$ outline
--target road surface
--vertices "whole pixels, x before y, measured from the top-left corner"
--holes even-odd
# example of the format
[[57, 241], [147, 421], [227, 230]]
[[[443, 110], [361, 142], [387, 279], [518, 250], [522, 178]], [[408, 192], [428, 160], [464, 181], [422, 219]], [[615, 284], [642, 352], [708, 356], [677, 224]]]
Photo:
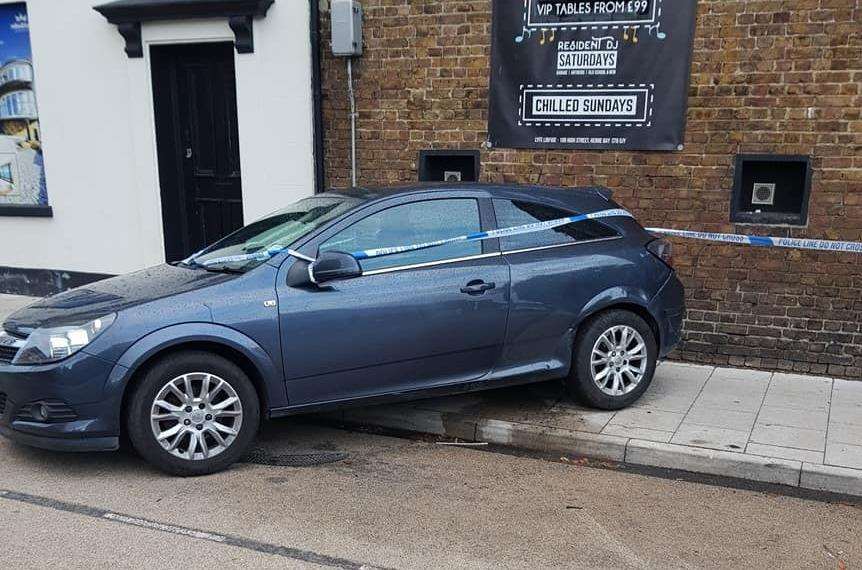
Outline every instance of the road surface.
[[191, 479], [170, 478], [150, 468], [131, 453], [70, 455], [29, 449], [0, 440], [0, 546], [4, 568], [40, 568], [60, 563], [67, 568], [202, 568], [225, 567], [266, 568], [363, 567], [400, 568], [833, 568], [862, 566], [862, 510], [858, 505], [825, 502], [541, 460], [309, 425], [297, 420], [284, 420], [266, 426], [259, 447], [269, 454], [346, 452], [343, 461], [307, 467], [276, 467], [244, 463], [218, 475]]

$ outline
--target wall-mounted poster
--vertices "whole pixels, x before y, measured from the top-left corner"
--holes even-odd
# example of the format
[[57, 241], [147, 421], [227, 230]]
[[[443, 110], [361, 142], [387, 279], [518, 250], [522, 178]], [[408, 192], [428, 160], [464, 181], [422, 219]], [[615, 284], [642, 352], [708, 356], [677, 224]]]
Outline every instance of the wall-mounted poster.
[[48, 206], [48, 201], [39, 123], [39, 118], [35, 92], [27, 6], [22, 3], [0, 4], [0, 204]]
[[489, 138], [494, 147], [523, 148], [679, 150], [683, 142], [697, 0], [494, 0]]

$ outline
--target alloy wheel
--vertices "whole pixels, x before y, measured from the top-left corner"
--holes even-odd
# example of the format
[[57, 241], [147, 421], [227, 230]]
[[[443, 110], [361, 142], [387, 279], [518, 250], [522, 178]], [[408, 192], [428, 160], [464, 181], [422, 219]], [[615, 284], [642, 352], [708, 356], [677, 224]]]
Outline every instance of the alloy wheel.
[[593, 381], [602, 392], [611, 396], [623, 396], [634, 390], [644, 378], [647, 370], [648, 360], [648, 354], [646, 345], [642, 336], [636, 329], [626, 325], [618, 325], [610, 328], [600, 335], [593, 347], [591, 354], [590, 370]]
[[234, 387], [227, 381], [213, 374], [200, 372], [184, 374], [169, 381], [158, 392], [151, 407], [150, 418], [153, 435], [164, 450], [179, 458], [196, 461], [209, 459], [222, 453], [232, 445], [240, 431], [243, 419], [242, 403]]

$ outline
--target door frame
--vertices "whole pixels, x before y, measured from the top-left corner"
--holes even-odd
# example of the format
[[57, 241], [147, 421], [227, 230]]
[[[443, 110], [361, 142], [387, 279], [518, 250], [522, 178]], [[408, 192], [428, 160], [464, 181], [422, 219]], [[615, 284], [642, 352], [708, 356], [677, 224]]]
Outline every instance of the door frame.
[[[152, 95], [152, 111], [157, 170], [156, 175], [159, 186], [165, 260], [171, 261], [184, 258], [190, 251], [191, 229], [189, 225], [189, 199], [188, 178], [182, 154], [183, 147], [179, 105], [174, 97], [177, 80], [176, 67], [170, 64], [171, 50], [218, 48], [229, 51], [232, 59], [235, 91], [237, 83], [236, 64], [233, 42], [221, 40], [161, 43], [149, 44], [149, 76]], [[237, 148], [237, 158], [240, 164], [240, 181], [242, 178], [241, 157]], [[237, 125], [239, 121], [238, 105], [235, 109]]]

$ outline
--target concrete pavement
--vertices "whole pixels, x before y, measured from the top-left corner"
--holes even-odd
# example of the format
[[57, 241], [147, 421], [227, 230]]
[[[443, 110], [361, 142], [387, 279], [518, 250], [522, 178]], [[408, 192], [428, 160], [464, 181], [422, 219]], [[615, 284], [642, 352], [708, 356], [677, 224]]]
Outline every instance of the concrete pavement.
[[862, 496], [862, 382], [667, 362], [660, 364], [652, 386], [640, 401], [630, 408], [613, 413], [587, 409], [570, 400], [558, 382], [370, 408], [354, 409], [327, 415], [337, 422], [429, 433], [526, 449], [599, 458], [646, 466], [668, 468]]
[[[69, 455], [31, 449], [0, 441], [0, 538], [5, 566], [31, 568], [60, 563], [65, 567], [109, 568], [170, 567], [279, 567], [498, 568], [625, 568], [840, 567], [854, 568], [862, 564], [862, 511], [858, 505], [837, 504], [544, 461], [306, 425], [297, 420], [282, 420], [265, 427], [259, 446], [273, 454], [338, 450], [349, 454], [345, 461], [304, 468], [286, 468], [241, 464], [223, 473], [196, 479], [169, 478], [153, 470], [141, 460], [127, 453]], [[209, 537], [228, 537], [222, 543]]]

